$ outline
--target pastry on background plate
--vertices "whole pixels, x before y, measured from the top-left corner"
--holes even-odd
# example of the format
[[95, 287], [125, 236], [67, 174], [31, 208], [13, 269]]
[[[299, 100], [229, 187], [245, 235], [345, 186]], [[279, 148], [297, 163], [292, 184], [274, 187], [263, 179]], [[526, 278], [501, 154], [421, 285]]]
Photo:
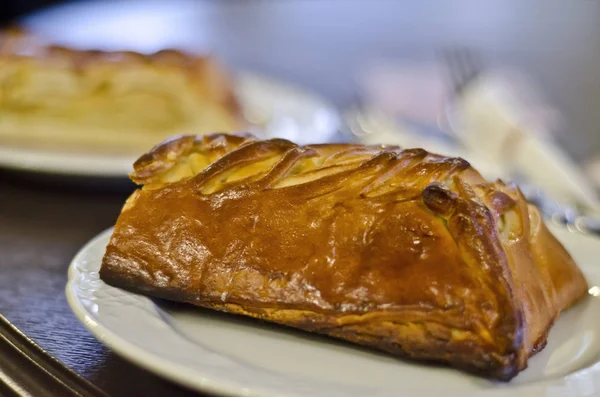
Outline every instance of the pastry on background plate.
[[172, 50], [167, 50], [148, 55], [131, 52], [84, 51], [50, 45], [39, 38], [22, 31], [13, 30], [0, 33], [0, 82], [2, 89], [0, 100], [0, 144], [52, 147], [64, 150], [136, 153], [150, 149], [155, 143], [173, 135], [186, 133], [231, 132], [246, 128], [228, 72], [211, 56], [195, 56]]
[[462, 158], [449, 158], [419, 149], [345, 144], [297, 145], [284, 139], [258, 140], [249, 135], [218, 135], [182, 136], [163, 142], [136, 162], [131, 178], [142, 186], [127, 200], [118, 219], [102, 263], [100, 278], [109, 284], [130, 291], [269, 321], [350, 341], [404, 357], [448, 364], [489, 378], [509, 380], [527, 367], [528, 358], [544, 347], [550, 330], [560, 313], [585, 295], [588, 283], [568, 253], [545, 226], [536, 207], [527, 203], [517, 187], [498, 181], [490, 184]]

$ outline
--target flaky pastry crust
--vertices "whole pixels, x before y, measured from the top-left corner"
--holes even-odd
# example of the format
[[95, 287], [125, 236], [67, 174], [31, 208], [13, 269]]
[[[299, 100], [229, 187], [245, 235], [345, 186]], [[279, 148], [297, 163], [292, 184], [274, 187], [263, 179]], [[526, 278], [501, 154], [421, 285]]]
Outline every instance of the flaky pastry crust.
[[103, 260], [100, 276], [108, 284], [149, 295], [274, 322], [347, 340], [405, 357], [449, 364], [487, 377], [509, 380], [526, 367], [528, 358], [545, 346], [548, 331], [561, 312], [586, 293], [586, 280], [565, 249], [546, 228], [536, 207], [529, 205], [516, 187], [499, 181], [489, 184], [463, 159], [440, 156], [420, 149], [345, 144], [299, 145], [280, 139], [261, 141], [248, 136], [216, 135], [202, 137], [182, 136], [163, 143], [137, 161], [132, 179], [144, 186], [131, 196], [121, 212]]

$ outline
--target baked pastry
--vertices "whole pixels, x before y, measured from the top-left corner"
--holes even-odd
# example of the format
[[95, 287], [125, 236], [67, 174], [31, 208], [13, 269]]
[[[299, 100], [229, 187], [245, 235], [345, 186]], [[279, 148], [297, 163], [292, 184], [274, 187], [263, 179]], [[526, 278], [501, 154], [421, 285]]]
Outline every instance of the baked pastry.
[[396, 147], [326, 144], [301, 147], [282, 139], [260, 141], [248, 136], [212, 135], [203, 137], [183, 136], [167, 141], [139, 159], [131, 178], [144, 186], [132, 194], [123, 207], [103, 259], [100, 276], [107, 284], [148, 295], [252, 317], [328, 335], [410, 358], [445, 363], [491, 378], [509, 380], [527, 366], [528, 357], [544, 347], [549, 330], [561, 312], [582, 297], [588, 289], [584, 277], [565, 249], [546, 228], [536, 207], [529, 205], [516, 187], [502, 182], [488, 183], [463, 159], [443, 157], [420, 149], [402, 150]]
[[167, 49], [148, 56], [132, 52], [84, 51], [49, 45], [37, 37], [18, 31], [6, 31], [0, 35], [0, 84], [2, 88], [0, 99], [0, 144], [54, 147], [66, 150], [98, 150], [134, 154], [149, 150], [155, 143], [174, 135], [188, 133], [231, 132], [246, 128], [228, 73], [212, 56], [198, 57]]

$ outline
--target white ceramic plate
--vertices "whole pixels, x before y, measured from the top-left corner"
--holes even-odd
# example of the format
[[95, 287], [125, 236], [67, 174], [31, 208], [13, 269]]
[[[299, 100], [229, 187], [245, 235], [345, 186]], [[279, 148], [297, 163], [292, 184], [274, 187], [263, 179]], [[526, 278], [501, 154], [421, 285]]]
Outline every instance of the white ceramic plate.
[[[318, 96], [294, 86], [250, 73], [241, 73], [237, 75], [236, 90], [244, 113], [257, 127], [250, 131], [262, 138], [279, 137], [292, 140], [298, 144], [328, 142], [338, 133], [340, 126], [340, 118], [333, 105]], [[126, 177], [132, 170], [132, 166], [137, 157], [127, 156], [116, 156], [109, 153], [90, 154], [72, 153], [34, 148], [20, 148], [0, 145], [0, 167], [11, 169], [56, 174], [104, 177]]]
[[565, 313], [553, 327], [546, 348], [530, 360], [529, 367], [509, 383], [498, 383], [475, 377], [453, 369], [429, 366], [394, 358], [333, 340], [247, 319], [206, 310], [154, 300], [106, 285], [97, 275], [111, 231], [107, 230], [88, 243], [76, 256], [70, 266], [66, 292], [69, 304], [77, 317], [99, 340], [129, 360], [164, 377], [194, 389], [228, 395], [272, 397], [334, 397], [397, 396], [444, 397], [473, 395], [482, 397], [501, 396], [521, 397], [538, 396], [591, 396], [600, 394], [600, 287], [600, 240], [553, 227], [553, 231], [572, 253], [586, 274], [591, 287], [589, 295], [580, 303]]

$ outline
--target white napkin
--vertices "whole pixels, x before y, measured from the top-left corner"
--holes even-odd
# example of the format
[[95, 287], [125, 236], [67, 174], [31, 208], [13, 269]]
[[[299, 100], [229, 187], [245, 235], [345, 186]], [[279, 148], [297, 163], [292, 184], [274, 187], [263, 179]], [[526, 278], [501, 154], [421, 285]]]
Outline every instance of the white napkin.
[[511, 175], [520, 175], [549, 194], [555, 199], [585, 206], [595, 210], [600, 210], [600, 201], [593, 185], [584, 172], [554, 141], [549, 130], [549, 123], [541, 116], [553, 113], [546, 111], [530, 86], [512, 76], [488, 74], [469, 86], [455, 110], [454, 128], [463, 144], [473, 152], [484, 156], [490, 161], [505, 165]]

